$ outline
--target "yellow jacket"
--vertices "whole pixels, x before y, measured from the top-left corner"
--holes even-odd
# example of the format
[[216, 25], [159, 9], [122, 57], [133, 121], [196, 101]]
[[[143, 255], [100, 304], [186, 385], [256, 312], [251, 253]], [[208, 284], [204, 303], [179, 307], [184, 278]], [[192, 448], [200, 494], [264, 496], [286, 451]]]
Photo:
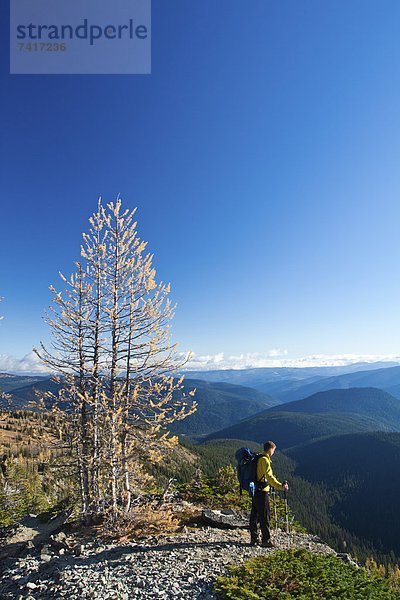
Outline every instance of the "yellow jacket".
[[[269, 455], [264, 452], [258, 460], [257, 465], [257, 481], [259, 485], [258, 489], [262, 491], [269, 491], [270, 485], [279, 490], [282, 490], [283, 484], [278, 481], [275, 477], [272, 470], [271, 459]], [[265, 485], [263, 488], [262, 486], [265, 481]]]

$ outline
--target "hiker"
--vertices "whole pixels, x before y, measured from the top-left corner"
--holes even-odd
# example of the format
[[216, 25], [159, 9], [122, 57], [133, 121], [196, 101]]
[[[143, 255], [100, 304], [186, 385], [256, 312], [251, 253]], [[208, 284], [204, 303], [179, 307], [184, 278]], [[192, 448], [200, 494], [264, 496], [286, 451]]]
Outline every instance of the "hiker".
[[277, 445], [271, 441], [267, 441], [264, 445], [264, 453], [258, 458], [257, 465], [257, 486], [252, 501], [252, 507], [250, 517], [250, 524], [251, 545], [255, 545], [259, 543], [257, 527], [259, 521], [262, 535], [261, 547], [273, 548], [274, 546], [271, 540], [269, 525], [270, 521], [270, 514], [269, 493], [270, 485], [279, 490], [288, 491], [288, 486], [287, 482], [281, 484], [275, 477], [272, 470], [271, 462], [271, 458], [274, 453]]

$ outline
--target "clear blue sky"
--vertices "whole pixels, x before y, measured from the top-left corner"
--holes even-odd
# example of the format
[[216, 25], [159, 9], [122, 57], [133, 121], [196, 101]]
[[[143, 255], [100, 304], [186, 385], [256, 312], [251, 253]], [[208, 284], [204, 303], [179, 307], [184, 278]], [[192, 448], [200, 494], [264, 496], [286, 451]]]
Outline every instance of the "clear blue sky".
[[274, 348], [286, 349], [288, 358], [316, 354], [392, 354], [400, 351], [400, 3], [396, 0], [337, 0], [325, 3], [319, 0], [217, 0], [153, 0], [151, 76], [9, 76], [8, 14], [2, 2], [0, 46], [1, 84], [1, 133], [0, 294], [7, 298], [1, 305], [0, 354], [21, 357], [49, 333], [41, 318], [50, 300], [48, 284], [58, 284], [58, 270], [68, 273], [78, 257], [80, 238], [99, 195], [110, 201], [120, 192], [127, 207], [138, 207], [139, 232], [150, 244], [160, 279], [170, 281], [178, 305], [173, 332], [182, 349], [192, 348], [197, 354], [267, 353]]

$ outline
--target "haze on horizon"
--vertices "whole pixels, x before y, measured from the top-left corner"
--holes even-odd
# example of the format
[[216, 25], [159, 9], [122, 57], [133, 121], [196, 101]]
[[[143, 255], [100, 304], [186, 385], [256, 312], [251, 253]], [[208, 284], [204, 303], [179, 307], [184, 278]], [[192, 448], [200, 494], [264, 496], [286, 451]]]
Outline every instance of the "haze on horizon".
[[[201, 372], [224, 370], [238, 370], [272, 368], [276, 369], [283, 368], [298, 368], [302, 369], [314, 367], [348, 367], [356, 365], [365, 365], [371, 368], [380, 368], [394, 366], [400, 364], [400, 355], [381, 356], [367, 355], [314, 355], [293, 359], [289, 358], [267, 357], [255, 353], [246, 355], [236, 355], [225, 356], [223, 352], [216, 355], [200, 355], [194, 354], [181, 372], [196, 371]], [[32, 352], [20, 358], [0, 354], [0, 373], [28, 375], [43, 375], [50, 374], [43, 365], [35, 354]]]

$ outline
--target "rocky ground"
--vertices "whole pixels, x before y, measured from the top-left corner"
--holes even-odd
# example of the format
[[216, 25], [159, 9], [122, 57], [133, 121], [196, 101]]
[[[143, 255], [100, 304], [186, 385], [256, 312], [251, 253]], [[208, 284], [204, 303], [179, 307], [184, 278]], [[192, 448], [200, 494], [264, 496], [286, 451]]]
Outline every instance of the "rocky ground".
[[[0, 583], [0, 598], [5, 599], [31, 600], [35, 599], [66, 598], [70, 600], [97, 599], [129, 600], [136, 599], [167, 599], [178, 598], [190, 600], [209, 600], [217, 598], [212, 591], [212, 584], [215, 577], [225, 572], [230, 563], [238, 564], [253, 556], [265, 555], [275, 550], [250, 547], [248, 532], [240, 529], [230, 530], [207, 527], [200, 527], [195, 529], [185, 529], [180, 533], [156, 538], [151, 537], [142, 542], [106, 546], [91, 542], [77, 548], [69, 548], [68, 541], [64, 534], [60, 534], [53, 546], [43, 546], [40, 553], [33, 546], [23, 558], [9, 558], [4, 561]], [[272, 538], [277, 548], [301, 547], [327, 554], [336, 553], [314, 536], [305, 534], [287, 534], [278, 530]]]

